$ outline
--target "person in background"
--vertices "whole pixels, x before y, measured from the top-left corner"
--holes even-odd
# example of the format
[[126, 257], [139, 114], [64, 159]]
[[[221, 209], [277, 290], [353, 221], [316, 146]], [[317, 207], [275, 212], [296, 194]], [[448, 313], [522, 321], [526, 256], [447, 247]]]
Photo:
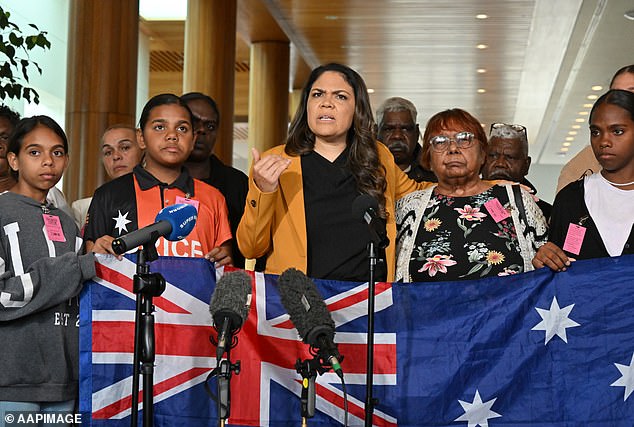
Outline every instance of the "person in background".
[[78, 255], [82, 243], [77, 226], [68, 214], [46, 201], [48, 192], [60, 180], [68, 162], [68, 142], [63, 130], [54, 120], [46, 116], [36, 116], [23, 119], [17, 123], [8, 143], [8, 161], [16, 182], [7, 192], [0, 193], [0, 261], [3, 265], [0, 280], [0, 339], [4, 344], [0, 374], [0, 424], [4, 425], [6, 412], [73, 412], [78, 392], [79, 365], [78, 332], [77, 320], [79, 313], [77, 296], [84, 281], [96, 276], [94, 254]]
[[183, 100], [172, 94], [160, 94], [150, 99], [142, 110], [137, 137], [139, 145], [145, 152], [142, 163], [133, 169], [133, 173], [122, 176], [103, 185], [96, 190], [91, 203], [84, 232], [87, 250], [112, 253], [112, 242], [115, 238], [154, 223], [157, 213], [164, 207], [182, 203], [194, 205], [199, 213], [194, 230], [181, 241], [171, 242], [162, 237], [157, 240], [157, 252], [163, 256], [202, 257], [215, 261], [217, 266], [231, 264], [231, 252], [230, 245], [231, 235], [224, 198], [218, 190], [200, 181], [193, 179], [183, 166], [194, 147], [193, 115]]
[[10, 168], [7, 159], [7, 151], [9, 138], [15, 127], [20, 120], [19, 114], [15, 112], [5, 105], [0, 105], [0, 193], [8, 190], [14, 186], [16, 182], [10, 171]]
[[600, 173], [590, 175], [569, 184], [558, 193], [554, 202], [549, 234], [549, 242], [538, 251], [533, 261], [536, 268], [548, 267], [556, 271], [565, 271], [575, 259], [583, 259], [623, 255], [634, 253], [634, 162], [634, 93], [622, 90], [610, 90], [597, 99], [590, 113], [589, 120], [591, 147], [602, 168]]
[[545, 243], [547, 227], [543, 214], [530, 194], [518, 185], [495, 185], [480, 178], [480, 171], [484, 163], [487, 150], [486, 135], [479, 121], [465, 110], [453, 109], [440, 112], [431, 117], [425, 128], [422, 157], [423, 165], [433, 171], [438, 179], [438, 184], [421, 191], [412, 192], [396, 203], [397, 239], [396, 280], [407, 282], [466, 280], [492, 276], [510, 275], [532, 270], [532, 261], [536, 248]]
[[[531, 158], [528, 154], [528, 144], [526, 128], [524, 126], [516, 124], [494, 123], [491, 126], [485, 163], [481, 173], [484, 180], [505, 180], [522, 184], [531, 189], [536, 193], [535, 187], [529, 182], [526, 176], [528, 174], [531, 162]], [[542, 200], [537, 200], [537, 203], [541, 210], [547, 222], [549, 220], [552, 205]]]
[[[136, 134], [136, 130], [133, 126], [125, 124], [115, 124], [107, 128], [104, 132], [101, 138], [102, 160], [106, 173], [111, 180], [132, 172], [133, 168], [140, 163], [143, 153], [137, 142]], [[85, 223], [87, 213], [92, 197], [90, 197], [74, 201], [71, 206], [73, 211], [75, 221], [81, 229]]]
[[392, 280], [394, 275], [396, 225], [394, 221], [394, 204], [397, 199], [414, 190], [428, 187], [429, 183], [417, 183], [407, 177], [395, 163], [388, 149], [375, 139], [375, 126], [366, 85], [360, 75], [345, 65], [333, 63], [314, 68], [302, 93], [298, 109], [291, 123], [286, 144], [275, 147], [261, 154], [254, 148], [246, 208], [237, 232], [238, 244], [243, 254], [250, 259], [267, 255], [266, 272], [279, 274], [292, 266], [312, 277], [337, 280], [367, 281], [369, 276], [367, 250], [370, 234], [367, 224], [352, 213], [352, 204], [360, 194], [366, 194], [377, 200], [378, 216], [386, 220], [390, 245], [377, 257], [384, 260], [377, 268], [377, 278]]
[[384, 101], [378, 108], [376, 113], [378, 128], [377, 139], [387, 146], [394, 157], [395, 162], [408, 177], [418, 182], [426, 181], [435, 182], [436, 178], [432, 172], [425, 169], [419, 164], [419, 155], [421, 147], [419, 143], [420, 131], [417, 121], [417, 111], [413, 103], [405, 98], [393, 97]]
[[[185, 165], [192, 176], [216, 188], [224, 195], [227, 205], [232, 235], [236, 235], [237, 228], [244, 211], [246, 198], [248, 190], [248, 178], [242, 171], [224, 164], [213, 152], [216, 143], [217, 131], [220, 121], [220, 115], [215, 101], [210, 97], [198, 92], [185, 93], [182, 97], [194, 115], [194, 129], [196, 137], [194, 148]], [[239, 268], [245, 268], [245, 257], [240, 253], [235, 237], [232, 242], [233, 265]], [[256, 270], [261, 270], [263, 265], [256, 264]]]
[[[599, 172], [601, 167], [594, 154], [592, 147], [589, 145], [583, 149], [562, 168], [558, 181], [557, 188], [557, 193], [569, 183], [577, 180], [586, 175]], [[619, 89], [634, 92], [634, 63], [620, 68], [614, 75], [610, 83], [610, 89]]]

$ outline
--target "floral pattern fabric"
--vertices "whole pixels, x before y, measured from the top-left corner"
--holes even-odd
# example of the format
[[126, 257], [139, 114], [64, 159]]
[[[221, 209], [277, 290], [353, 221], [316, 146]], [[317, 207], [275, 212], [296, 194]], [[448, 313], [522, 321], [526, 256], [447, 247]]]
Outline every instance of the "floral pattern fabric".
[[[520, 273], [524, 271], [525, 263], [522, 256], [515, 223], [511, 213], [515, 208], [509, 200], [509, 195], [503, 186], [494, 186], [480, 194], [467, 197], [453, 197], [432, 193], [423, 212], [412, 210], [401, 210], [397, 215], [399, 230], [397, 239], [399, 243], [407, 234], [414, 240], [407, 259], [401, 259], [400, 264], [409, 263], [409, 277], [401, 277], [406, 282], [467, 280], [496, 275], [500, 276]], [[495, 199], [508, 211], [508, 216], [502, 220], [488, 211], [486, 203]], [[399, 249], [400, 258], [404, 255]], [[419, 224], [416, 230], [413, 224]]]

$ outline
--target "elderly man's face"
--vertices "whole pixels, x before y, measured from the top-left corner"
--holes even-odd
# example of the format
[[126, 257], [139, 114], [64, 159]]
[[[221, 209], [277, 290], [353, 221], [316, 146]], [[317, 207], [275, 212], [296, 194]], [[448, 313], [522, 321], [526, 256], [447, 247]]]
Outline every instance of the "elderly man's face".
[[419, 137], [419, 129], [417, 124], [413, 122], [411, 115], [409, 111], [401, 111], [397, 112], [384, 112], [383, 126], [378, 130], [378, 139], [386, 145], [393, 155], [396, 163], [401, 169], [405, 169], [412, 164], [414, 160], [413, 156]]
[[527, 175], [530, 164], [530, 158], [525, 154], [522, 146], [522, 142], [518, 139], [505, 139], [497, 137], [492, 137], [489, 141], [486, 157], [486, 161], [482, 171], [483, 179], [498, 179], [519, 182]]

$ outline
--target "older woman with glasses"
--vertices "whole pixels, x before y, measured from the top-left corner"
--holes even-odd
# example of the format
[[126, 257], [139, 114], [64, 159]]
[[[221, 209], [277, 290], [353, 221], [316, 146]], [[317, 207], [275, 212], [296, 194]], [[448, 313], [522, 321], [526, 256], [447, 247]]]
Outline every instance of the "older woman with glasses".
[[480, 172], [485, 160], [487, 140], [479, 121], [466, 111], [459, 109], [451, 109], [436, 114], [427, 123], [424, 138], [422, 156], [423, 167], [430, 169], [438, 176], [438, 184], [428, 189], [411, 193], [397, 202], [396, 220], [398, 229], [396, 279], [407, 282], [468, 280], [491, 276], [516, 274], [534, 269], [531, 262], [537, 248], [546, 242], [546, 221], [531, 195], [516, 185], [495, 185], [481, 179]]

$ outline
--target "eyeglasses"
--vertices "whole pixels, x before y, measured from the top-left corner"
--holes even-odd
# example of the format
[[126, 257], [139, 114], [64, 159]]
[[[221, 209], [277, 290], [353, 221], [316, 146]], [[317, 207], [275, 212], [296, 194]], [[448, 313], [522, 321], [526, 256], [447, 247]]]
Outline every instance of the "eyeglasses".
[[506, 127], [510, 128], [517, 132], [520, 132], [526, 134], [527, 132], [526, 127], [522, 125], [516, 124], [497, 123], [493, 123], [491, 126], [490, 131], [491, 133], [494, 129], [498, 129]]
[[447, 150], [449, 146], [451, 141], [454, 141], [457, 147], [461, 149], [465, 149], [470, 147], [475, 140], [474, 134], [470, 132], [463, 132], [465, 131], [454, 134], [456, 135], [452, 138], [444, 135], [439, 135], [432, 137], [429, 141], [433, 149], [438, 152], [442, 152]]

